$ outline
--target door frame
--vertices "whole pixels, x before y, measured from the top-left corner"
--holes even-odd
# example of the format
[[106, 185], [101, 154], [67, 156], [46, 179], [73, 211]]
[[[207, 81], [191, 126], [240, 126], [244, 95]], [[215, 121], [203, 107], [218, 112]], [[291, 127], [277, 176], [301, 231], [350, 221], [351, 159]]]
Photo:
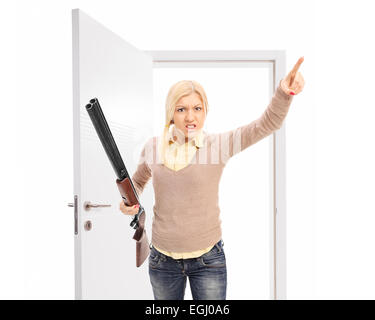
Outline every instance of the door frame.
[[[271, 201], [270, 220], [271, 237], [270, 256], [270, 290], [271, 294], [270, 298], [275, 300], [286, 299], [286, 185], [286, 165], [285, 120], [280, 129], [273, 132], [270, 141], [270, 168], [271, 172], [270, 177], [270, 197]], [[286, 70], [286, 54], [285, 50], [226, 50], [210, 51], [202, 50], [174, 51], [154, 50], [150, 51], [144, 50], [144, 52], [153, 58], [153, 68], [184, 67], [192, 67], [197, 64], [201, 67], [218, 67], [230, 64], [234, 64], [238, 67], [244, 66], [248, 67], [253, 63], [255, 68], [261, 63], [271, 63], [270, 77], [269, 90], [271, 99], [280, 81], [284, 77]]]

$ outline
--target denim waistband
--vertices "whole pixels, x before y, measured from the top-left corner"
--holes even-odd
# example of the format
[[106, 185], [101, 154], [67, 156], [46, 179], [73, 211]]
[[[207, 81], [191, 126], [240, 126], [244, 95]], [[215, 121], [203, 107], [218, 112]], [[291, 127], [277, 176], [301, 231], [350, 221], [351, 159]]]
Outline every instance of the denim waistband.
[[[223, 247], [224, 246], [224, 242], [222, 239], [218, 241], [214, 246], [216, 246], [218, 249]], [[150, 250], [153, 246], [152, 243], [150, 243], [149, 246]]]

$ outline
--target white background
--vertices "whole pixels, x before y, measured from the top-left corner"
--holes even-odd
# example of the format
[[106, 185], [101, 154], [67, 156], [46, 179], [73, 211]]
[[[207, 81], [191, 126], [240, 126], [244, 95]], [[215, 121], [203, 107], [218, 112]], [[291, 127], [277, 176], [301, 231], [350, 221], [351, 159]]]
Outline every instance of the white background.
[[375, 176], [373, 75], [375, 70], [373, 32], [375, 25], [371, 1], [175, 1], [109, 1], [17, 1], [12, 7], [1, 4], [2, 49], [1, 54], [1, 156], [0, 299], [72, 299], [74, 295], [73, 230], [73, 210], [66, 205], [73, 200], [72, 107], [72, 62], [71, 9], [79, 8], [140, 49], [145, 50], [286, 50], [288, 72], [301, 55], [306, 58], [300, 70], [306, 81], [304, 91], [295, 97], [287, 118], [286, 127], [287, 141], [288, 299], [374, 299], [375, 269], [374, 243], [375, 211], [373, 201]]

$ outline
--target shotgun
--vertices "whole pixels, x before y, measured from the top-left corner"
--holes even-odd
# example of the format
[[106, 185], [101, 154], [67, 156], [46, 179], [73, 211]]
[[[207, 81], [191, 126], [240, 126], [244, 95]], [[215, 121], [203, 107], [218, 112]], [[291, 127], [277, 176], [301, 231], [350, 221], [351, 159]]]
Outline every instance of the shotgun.
[[136, 229], [133, 239], [137, 241], [136, 262], [137, 268], [141, 265], [147, 257], [149, 253], [149, 246], [145, 228], [145, 211], [142, 205], [140, 204], [138, 196], [118, 149], [114, 139], [97, 98], [92, 98], [86, 106], [87, 111], [100, 140], [113, 168], [117, 177], [116, 183], [125, 205], [130, 206], [137, 204], [139, 204], [139, 208], [138, 212], [134, 217], [130, 224], [132, 228]]

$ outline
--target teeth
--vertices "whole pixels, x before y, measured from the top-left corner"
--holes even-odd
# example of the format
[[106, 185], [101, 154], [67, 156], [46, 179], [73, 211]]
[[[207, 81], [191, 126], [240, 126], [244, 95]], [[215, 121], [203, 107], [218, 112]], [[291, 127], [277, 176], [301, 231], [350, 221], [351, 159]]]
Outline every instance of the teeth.
[[195, 126], [193, 125], [191, 126], [189, 125], [186, 127], [191, 128], [195, 128]]

